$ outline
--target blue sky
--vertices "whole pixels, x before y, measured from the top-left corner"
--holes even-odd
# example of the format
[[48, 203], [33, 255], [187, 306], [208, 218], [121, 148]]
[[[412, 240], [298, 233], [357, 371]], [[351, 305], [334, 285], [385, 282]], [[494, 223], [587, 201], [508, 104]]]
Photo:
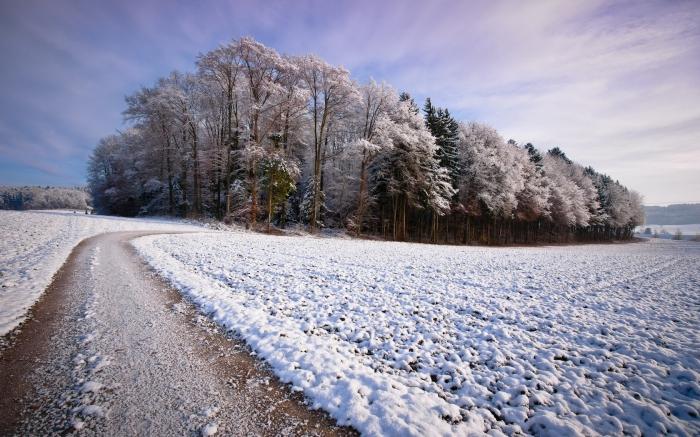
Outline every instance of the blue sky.
[[358, 81], [371, 77], [412, 93], [420, 103], [428, 95], [438, 105], [448, 107], [459, 119], [490, 123], [507, 138], [533, 143], [543, 150], [558, 145], [574, 160], [609, 174], [642, 193], [650, 205], [700, 200], [700, 1], [419, 1], [291, 1], [287, 2], [139, 1], [66, 1], [0, 0], [0, 184], [84, 185], [86, 160], [99, 138], [122, 128], [123, 97], [175, 69], [192, 71], [196, 55], [238, 36], [249, 35], [282, 52], [291, 54], [316, 53], [330, 62], [346, 66]]

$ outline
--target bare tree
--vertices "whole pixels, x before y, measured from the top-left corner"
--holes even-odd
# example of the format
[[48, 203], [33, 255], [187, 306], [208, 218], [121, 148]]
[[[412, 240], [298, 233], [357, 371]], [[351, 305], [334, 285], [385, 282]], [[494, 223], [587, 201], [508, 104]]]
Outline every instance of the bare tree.
[[324, 163], [324, 148], [327, 143], [330, 126], [339, 118], [343, 116], [343, 112], [350, 108], [359, 98], [357, 88], [349, 76], [349, 72], [343, 68], [332, 66], [314, 55], [310, 55], [292, 58], [299, 69], [299, 77], [309, 95], [308, 110], [312, 121], [313, 143], [313, 193], [310, 226], [312, 232], [316, 230], [320, 209], [322, 178], [321, 170]]

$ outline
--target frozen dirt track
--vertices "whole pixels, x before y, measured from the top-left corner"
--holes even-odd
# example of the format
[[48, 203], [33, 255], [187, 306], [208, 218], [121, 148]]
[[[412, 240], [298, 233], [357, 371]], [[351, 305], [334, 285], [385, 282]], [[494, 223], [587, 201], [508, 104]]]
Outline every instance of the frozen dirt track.
[[252, 435], [305, 434], [330, 435], [349, 433], [318, 412], [310, 411], [302, 404], [300, 395], [291, 395], [247, 350], [244, 344], [223, 334], [145, 267], [127, 241], [147, 233], [121, 232], [102, 235], [85, 240], [75, 249], [10, 347], [0, 353], [0, 434], [42, 435], [71, 433], [109, 435], [206, 435], [217, 432], [228, 435]]
[[189, 231], [194, 232], [201, 231], [204, 227], [170, 219], [159, 218], [130, 218], [96, 215], [87, 215], [70, 210], [30, 211], [14, 211], [0, 210], [0, 292], [0, 336], [4, 336], [22, 323], [26, 314], [50, 284], [54, 275], [64, 263], [74, 247], [84, 239], [108, 232], [133, 231], [176, 232]]

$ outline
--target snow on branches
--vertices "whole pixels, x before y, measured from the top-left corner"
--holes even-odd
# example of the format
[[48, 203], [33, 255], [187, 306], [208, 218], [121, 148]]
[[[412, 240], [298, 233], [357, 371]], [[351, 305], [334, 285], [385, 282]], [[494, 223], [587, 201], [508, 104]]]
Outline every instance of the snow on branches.
[[129, 129], [101, 140], [89, 161], [89, 184], [98, 210], [123, 215], [151, 214], [204, 215], [229, 220], [242, 220], [255, 228], [257, 220], [266, 220], [268, 228], [297, 222], [308, 226], [313, 231], [323, 226], [346, 227], [357, 234], [368, 232], [390, 238], [424, 241], [505, 243], [568, 239], [571, 235], [585, 239], [625, 238], [643, 219], [640, 196], [609, 177], [571, 161], [558, 147], [543, 154], [529, 143], [524, 146], [503, 139], [495, 129], [484, 124], [456, 121], [446, 108], [435, 107], [429, 98], [421, 111], [407, 92], [399, 93], [386, 83], [356, 83], [344, 67], [332, 65], [315, 55], [287, 56], [248, 37], [234, 40], [198, 57], [194, 73], [174, 72], [126, 98], [125, 119], [130, 122]]

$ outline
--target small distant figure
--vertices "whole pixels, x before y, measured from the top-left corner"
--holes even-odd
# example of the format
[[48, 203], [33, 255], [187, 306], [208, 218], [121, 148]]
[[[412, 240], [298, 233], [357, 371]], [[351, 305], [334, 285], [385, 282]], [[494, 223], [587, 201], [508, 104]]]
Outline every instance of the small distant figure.
[[85, 215], [88, 215], [89, 213], [88, 209], [85, 210]]

